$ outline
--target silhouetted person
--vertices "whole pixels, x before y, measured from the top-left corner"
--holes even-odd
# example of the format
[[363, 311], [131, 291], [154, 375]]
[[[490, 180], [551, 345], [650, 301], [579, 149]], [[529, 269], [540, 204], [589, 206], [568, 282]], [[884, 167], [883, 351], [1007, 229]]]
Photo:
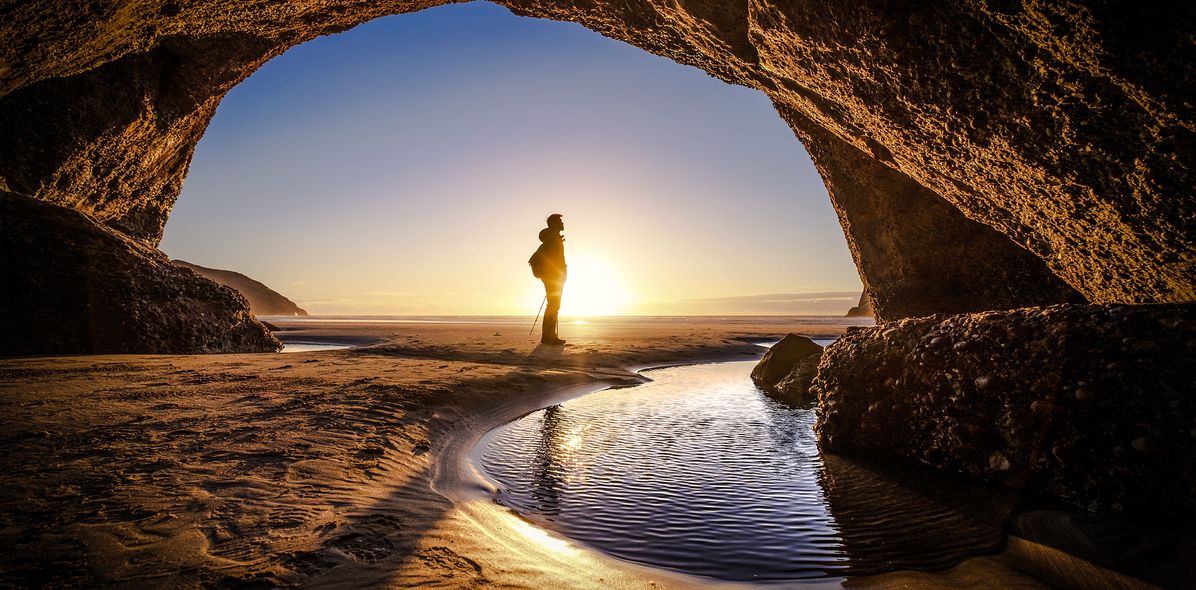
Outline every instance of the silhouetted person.
[[542, 328], [542, 343], [550, 345], [562, 345], [566, 342], [559, 338], [557, 332], [558, 317], [563, 289], [567, 274], [564, 254], [563, 237], [560, 233], [565, 229], [561, 214], [552, 214], [547, 219], [547, 227], [539, 232], [540, 245], [529, 261], [534, 275], [542, 280], [545, 288], [547, 303]]

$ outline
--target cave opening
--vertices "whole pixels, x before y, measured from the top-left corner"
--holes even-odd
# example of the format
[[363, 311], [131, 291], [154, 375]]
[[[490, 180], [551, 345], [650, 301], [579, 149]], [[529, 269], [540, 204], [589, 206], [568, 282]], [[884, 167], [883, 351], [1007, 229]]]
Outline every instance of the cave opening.
[[[905, 135], [926, 142], [928, 126], [884, 109], [911, 102], [866, 99], [881, 110], [846, 109], [817, 100], [784, 72], [791, 71], [813, 79], [832, 74], [843, 56], [792, 61], [807, 49], [776, 44], [758, 31], [810, 26], [812, 38], [839, 35], [808, 22], [811, 14], [739, 6], [722, 11], [693, 6], [648, 9], [655, 17], [634, 7], [582, 9], [501, 2], [517, 14], [573, 22], [677, 62], [694, 66], [727, 83], [763, 91], [809, 153], [828, 193], [857, 272], [876, 317], [882, 321], [939, 313], [958, 313], [1068, 302], [1125, 300], [1125, 291], [1144, 277], [1083, 272], [1084, 265], [1105, 264], [1109, 258], [1075, 259], [1051, 251], [1075, 242], [1052, 235], [1079, 230], [1040, 225], [1035, 208], [991, 207], [992, 191], [980, 184], [1005, 181], [912, 159], [913, 152], [899, 150], [892, 125], [915, 125]], [[13, 79], [0, 114], [0, 124], [27, 129], [0, 142], [4, 189], [86, 213], [116, 232], [96, 239], [121, 242], [127, 238], [157, 247], [195, 149], [224, 95], [264, 64], [296, 44], [388, 15], [423, 11], [435, 3], [343, 11], [331, 6], [326, 17], [245, 13], [246, 22], [196, 36], [167, 27], [142, 32], [157, 40], [143, 52], [126, 45], [101, 46], [120, 53], [84, 56], [89, 49], [52, 37], [45, 46], [98, 62], [81, 70], [32, 69]], [[57, 292], [58, 306], [88, 308], [95, 317], [86, 329], [32, 322], [21, 327], [61, 343], [30, 348], [15, 342], [11, 350], [93, 350], [133, 312], [128, 307], [98, 314], [119, 303], [64, 289]], [[886, 29], [870, 33], [872, 41], [898, 53], [909, 50], [904, 31]], [[152, 334], [136, 344], [109, 342], [104, 350], [185, 350], [198, 344], [155, 346]], [[181, 9], [151, 16], [166, 23], [182, 23], [205, 14]], [[16, 261], [10, 266], [33, 283], [40, 281], [38, 268]], [[14, 308], [47, 306], [42, 296], [12, 302]], [[219, 349], [216, 332], [199, 339], [201, 350]], [[758, 232], [754, 234], [800, 240], [804, 232]], [[934, 24], [946, 26], [971, 15], [942, 14]], [[872, 8], [862, 7], [843, 18], [873, 19]], [[239, 340], [255, 340], [253, 323], [231, 322], [247, 330]], [[209, 305], [231, 311], [236, 305], [217, 296]], [[78, 269], [65, 283], [86, 280], [92, 270]], [[950, 156], [911, 145], [921, 158]], [[839, 47], [850, 52], [864, 46], [862, 37]], [[68, 15], [42, 14], [33, 9], [28, 18], [56, 19]], [[38, 215], [35, 204], [21, 204], [21, 215]], [[820, 91], [837, 97], [847, 89], [829, 86]], [[747, 277], [788, 276], [770, 271], [748, 273]], [[1013, 169], [1003, 165], [985, 171], [1000, 176]], [[56, 121], [55, 125], [28, 127], [27, 121]], [[726, 264], [729, 273], [741, 272], [746, 264]], [[654, 19], [674, 22], [671, 26], [641, 24]], [[52, 335], [63, 331], [81, 332], [67, 339]], [[1151, 288], [1172, 289], [1162, 277]], [[152, 262], [149, 274], [169, 273]], [[851, 73], [833, 74], [832, 86]], [[711, 212], [708, 204], [690, 207], [686, 209]]]
[[604, 37], [575, 24], [519, 17], [494, 4], [470, 3], [375, 19], [343, 33], [306, 42], [269, 61], [226, 95], [198, 145], [160, 246], [171, 258], [245, 273], [266, 282], [314, 314], [530, 315], [541, 297], [525, 266], [538, 226], [550, 212], [563, 212], [569, 220], [570, 287], [562, 308], [565, 315], [841, 315], [858, 303], [862, 286], [825, 188], [809, 157], [763, 94]]

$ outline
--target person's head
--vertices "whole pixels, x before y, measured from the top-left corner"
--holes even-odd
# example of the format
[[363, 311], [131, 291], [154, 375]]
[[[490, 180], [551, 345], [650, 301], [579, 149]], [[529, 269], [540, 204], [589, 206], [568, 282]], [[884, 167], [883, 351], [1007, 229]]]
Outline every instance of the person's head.
[[561, 214], [553, 214], [547, 217], [547, 227], [556, 231], [563, 231], [564, 227], [562, 216]]

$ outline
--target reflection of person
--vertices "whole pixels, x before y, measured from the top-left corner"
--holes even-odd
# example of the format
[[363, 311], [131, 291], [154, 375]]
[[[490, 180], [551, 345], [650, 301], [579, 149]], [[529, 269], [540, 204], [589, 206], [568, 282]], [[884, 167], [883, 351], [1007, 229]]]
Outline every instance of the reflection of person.
[[534, 483], [532, 495], [538, 502], [537, 508], [541, 514], [552, 517], [560, 515], [561, 494], [564, 490], [565, 467], [558, 455], [558, 449], [563, 443], [563, 430], [564, 424], [563, 409], [561, 404], [545, 408], [541, 428], [541, 436], [535, 448], [535, 459], [532, 467]]
[[552, 214], [547, 219], [547, 227], [539, 232], [539, 239], [541, 244], [532, 258], [534, 274], [542, 280], [545, 288], [547, 304], [542, 327], [542, 343], [550, 345], [562, 345], [566, 342], [559, 338], [557, 332], [558, 317], [563, 289], [567, 274], [564, 253], [563, 237], [560, 233], [565, 229], [561, 214]]

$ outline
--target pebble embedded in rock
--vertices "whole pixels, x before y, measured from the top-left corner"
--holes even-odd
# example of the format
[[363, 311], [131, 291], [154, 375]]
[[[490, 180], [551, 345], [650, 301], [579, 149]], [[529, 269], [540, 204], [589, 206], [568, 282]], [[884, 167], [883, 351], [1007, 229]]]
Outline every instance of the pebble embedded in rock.
[[1067, 463], [1074, 453], [1070, 446], [1061, 443], [1053, 446], [1051, 450], [1053, 456], [1061, 463]]
[[1002, 453], [998, 452], [989, 456], [989, 467], [994, 470], [1003, 472], [1008, 470], [1012, 467], [1010, 461]]
[[1153, 437], [1147, 436], [1143, 436], [1133, 439], [1130, 446], [1136, 451], [1143, 454], [1153, 455], [1162, 453], [1162, 447]]
[[1048, 401], [1038, 400], [1031, 403], [1031, 412], [1036, 413], [1034, 414], [1048, 415], [1052, 414], [1056, 408], [1055, 404]]

